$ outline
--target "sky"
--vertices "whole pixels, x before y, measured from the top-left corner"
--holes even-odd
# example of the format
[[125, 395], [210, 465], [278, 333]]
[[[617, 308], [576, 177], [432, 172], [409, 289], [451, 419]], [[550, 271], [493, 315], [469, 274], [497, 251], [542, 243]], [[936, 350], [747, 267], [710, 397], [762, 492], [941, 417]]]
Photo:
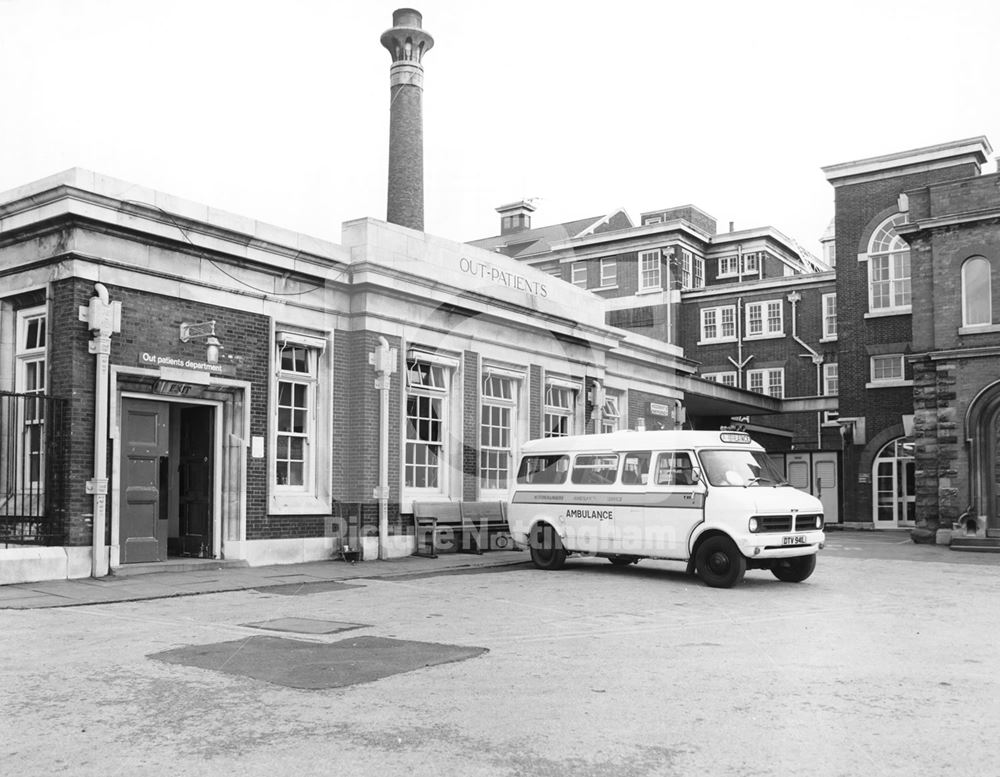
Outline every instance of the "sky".
[[[1000, 6], [995, 0], [820, 2], [773, 0], [561, 2], [530, 0], [415, 0], [435, 45], [425, 57], [424, 124], [425, 230], [462, 242], [499, 233], [498, 205], [532, 198], [535, 227], [625, 209], [637, 224], [640, 213], [690, 203], [716, 217], [720, 230], [773, 226], [820, 256], [819, 239], [832, 218], [834, 194], [820, 167], [984, 134], [1000, 150], [1000, 115], [995, 48]], [[360, 0], [0, 0], [0, 192], [72, 167], [81, 167], [338, 243], [342, 222], [365, 216], [386, 218], [390, 56], [378, 42], [401, 3]]]

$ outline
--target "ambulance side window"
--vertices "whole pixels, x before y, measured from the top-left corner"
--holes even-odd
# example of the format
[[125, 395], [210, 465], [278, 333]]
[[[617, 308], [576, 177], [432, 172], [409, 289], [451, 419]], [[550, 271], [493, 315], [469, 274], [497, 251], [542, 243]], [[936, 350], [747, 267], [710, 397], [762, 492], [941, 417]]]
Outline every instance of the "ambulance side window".
[[569, 468], [569, 459], [567, 455], [550, 455], [526, 456], [522, 459], [517, 476], [517, 484], [551, 485], [560, 484], [565, 482]]
[[646, 485], [648, 482], [648, 477], [651, 455], [651, 451], [633, 451], [625, 454], [621, 477], [621, 485]]
[[657, 463], [655, 471], [655, 485], [678, 486], [692, 486], [696, 484], [697, 479], [694, 473], [693, 462], [691, 456], [688, 452], [675, 452], [660, 453], [657, 458]]

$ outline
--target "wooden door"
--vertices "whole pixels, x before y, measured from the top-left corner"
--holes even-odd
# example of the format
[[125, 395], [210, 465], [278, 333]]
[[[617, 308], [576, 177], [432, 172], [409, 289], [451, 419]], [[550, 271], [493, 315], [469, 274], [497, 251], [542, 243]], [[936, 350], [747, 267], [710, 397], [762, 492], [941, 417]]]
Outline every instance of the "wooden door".
[[166, 488], [169, 474], [169, 404], [161, 402], [128, 399], [123, 401], [121, 432], [121, 461], [120, 541], [123, 564], [166, 560], [168, 532]]
[[212, 556], [213, 543], [212, 538], [213, 517], [212, 512], [212, 463], [214, 409], [209, 406], [184, 407], [181, 411], [179, 458], [179, 544], [182, 555], [208, 558]]

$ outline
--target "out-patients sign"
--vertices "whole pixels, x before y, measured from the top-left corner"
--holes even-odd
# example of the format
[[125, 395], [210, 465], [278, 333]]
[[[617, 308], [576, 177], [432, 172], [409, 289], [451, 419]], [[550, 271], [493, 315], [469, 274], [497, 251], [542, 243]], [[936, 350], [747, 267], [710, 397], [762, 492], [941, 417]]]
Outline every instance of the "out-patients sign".
[[207, 361], [147, 352], [142, 352], [139, 357], [139, 366], [150, 367], [171, 367], [228, 376], [235, 375], [235, 366], [228, 364], [211, 363]]
[[548, 297], [548, 290], [545, 283], [532, 280], [525, 276], [505, 269], [490, 262], [461, 257], [459, 261], [459, 267], [462, 272], [476, 278], [543, 298]]

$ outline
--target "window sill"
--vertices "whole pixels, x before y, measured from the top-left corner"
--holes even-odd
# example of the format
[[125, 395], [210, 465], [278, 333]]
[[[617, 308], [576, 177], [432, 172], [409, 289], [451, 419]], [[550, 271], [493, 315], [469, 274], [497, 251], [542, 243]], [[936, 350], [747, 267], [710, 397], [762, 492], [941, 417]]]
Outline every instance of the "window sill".
[[640, 296], [645, 295], [661, 293], [663, 290], [662, 286], [658, 287], [645, 289], [641, 289], [636, 292], [636, 296]]
[[961, 326], [958, 330], [958, 335], [970, 335], [986, 333], [993, 333], [1000, 332], [1000, 325], [996, 324], [986, 324], [982, 325]]
[[269, 497], [268, 515], [329, 515], [332, 511], [332, 506], [329, 499], [321, 499], [312, 495], [300, 494], [274, 494]]
[[912, 309], [910, 306], [903, 308], [898, 308], [866, 312], [863, 317], [866, 319], [879, 318], [904, 315], [911, 315]]
[[697, 346], [709, 345], [718, 344], [735, 343], [737, 338], [733, 337], [734, 338], [727, 338], [713, 339], [709, 340], [703, 339], [696, 342]]
[[831, 336], [824, 337], [819, 340], [820, 343], [824, 343], [837, 342], [839, 338], [835, 335]]
[[618, 284], [613, 284], [611, 285], [603, 285], [595, 288], [594, 291], [611, 291], [620, 289]]
[[864, 388], [869, 389], [895, 388], [902, 387], [912, 387], [914, 381], [910, 380], [896, 380], [892, 381], [875, 381], [866, 383]]
[[780, 339], [786, 337], [782, 331], [777, 333], [773, 333], [754, 335], [744, 335], [744, 341], [755, 341], [775, 339]]

